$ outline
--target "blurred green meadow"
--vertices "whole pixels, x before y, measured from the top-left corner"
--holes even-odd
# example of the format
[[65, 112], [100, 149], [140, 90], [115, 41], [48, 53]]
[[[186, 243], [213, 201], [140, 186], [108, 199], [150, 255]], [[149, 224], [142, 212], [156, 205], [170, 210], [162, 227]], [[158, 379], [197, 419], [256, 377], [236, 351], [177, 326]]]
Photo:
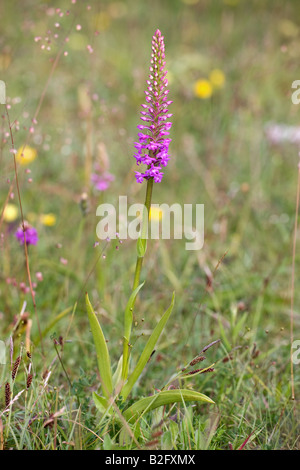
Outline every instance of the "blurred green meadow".
[[[300, 77], [300, 3], [296, 0], [227, 0], [29, 1], [4, 0], [0, 5], [0, 79], [6, 83], [7, 106], [1, 105], [0, 190], [0, 339], [6, 343], [6, 364], [0, 365], [1, 409], [5, 408], [5, 385], [10, 374], [11, 363], [22, 351], [22, 359], [15, 385], [15, 395], [24, 388], [29, 360], [25, 353], [30, 349], [33, 375], [32, 386], [13, 403], [11, 413], [0, 413], [0, 448], [27, 449], [118, 449], [117, 430], [111, 422], [100, 419], [90, 394], [98, 389], [97, 362], [83, 297], [87, 291], [105, 332], [113, 363], [122, 354], [122, 315], [131, 291], [137, 247], [134, 240], [98, 241], [96, 207], [102, 203], [118, 204], [119, 195], [127, 195], [129, 204], [144, 202], [145, 185], [135, 181], [134, 143], [137, 139], [140, 105], [144, 100], [153, 33], [159, 28], [165, 39], [172, 117], [170, 161], [161, 184], [154, 184], [153, 203], [205, 204], [205, 243], [200, 251], [186, 251], [185, 240], [149, 240], [141, 278], [147, 280], [135, 305], [134, 352], [140, 351], [176, 291], [175, 309], [148, 367], [133, 390], [131, 398], [146, 396], [162, 388], [172, 375], [211, 342], [221, 340], [206, 352], [205, 368], [214, 363], [214, 372], [191, 377], [188, 386], [210, 397], [216, 404], [188, 404], [154, 411], [145, 420], [139, 446], [144, 449], [200, 449], [299, 450], [299, 365], [294, 364], [295, 401], [291, 399], [291, 296], [294, 300], [293, 339], [300, 339], [298, 272], [300, 259], [298, 246], [295, 259], [295, 288], [292, 292], [292, 253], [296, 203], [300, 136], [299, 105], [292, 104], [292, 83]], [[8, 115], [16, 151], [27, 146], [27, 159], [17, 158], [18, 181], [24, 219], [38, 230], [39, 243], [28, 247], [28, 259], [36, 308], [34, 308], [24, 253], [14, 234], [21, 222]], [[89, 178], [99, 165], [115, 177], [105, 191], [98, 191]], [[158, 423], [161, 434], [153, 439]]]

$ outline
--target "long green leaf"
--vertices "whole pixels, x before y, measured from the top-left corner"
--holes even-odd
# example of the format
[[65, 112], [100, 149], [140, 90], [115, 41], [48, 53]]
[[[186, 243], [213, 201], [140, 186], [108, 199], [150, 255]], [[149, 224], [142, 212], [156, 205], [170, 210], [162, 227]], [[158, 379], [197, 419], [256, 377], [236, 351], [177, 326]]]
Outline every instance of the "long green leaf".
[[114, 373], [112, 377], [113, 385], [113, 387], [116, 393], [116, 388], [118, 388], [118, 386], [122, 379], [122, 371], [123, 359], [123, 355], [120, 356], [122, 357], [120, 357], [116, 368]]
[[112, 379], [111, 367], [109, 354], [106, 341], [102, 330], [98, 320], [91, 304], [89, 300], [88, 294], [86, 294], [86, 303], [88, 316], [93, 337], [96, 351], [98, 366], [103, 393], [107, 399], [111, 395], [113, 390]]
[[[108, 400], [103, 397], [99, 396], [96, 392], [93, 392], [93, 398], [96, 408], [102, 413], [103, 413], [107, 412], [109, 407], [109, 403]], [[109, 412], [110, 414], [111, 412], [111, 411]]]
[[122, 378], [125, 382], [128, 373], [129, 359], [129, 343], [130, 339], [133, 320], [133, 308], [137, 295], [139, 291], [143, 286], [144, 282], [138, 286], [132, 293], [127, 304], [124, 315], [124, 327], [123, 350], [123, 359], [122, 374]]
[[169, 390], [160, 392], [156, 395], [144, 398], [139, 400], [127, 409], [123, 414], [124, 418], [129, 422], [134, 422], [142, 414], [148, 412], [161, 406], [164, 406], [169, 404], [190, 402], [191, 401], [199, 401], [214, 404], [213, 400], [205, 395], [198, 392], [192, 390], [182, 389], [178, 389], [176, 390]]
[[121, 396], [123, 397], [123, 400], [126, 400], [134, 385], [137, 380], [141, 374], [150, 357], [161, 334], [172, 312], [174, 306], [175, 298], [175, 293], [174, 291], [172, 298], [171, 304], [158, 323], [152, 333], [145, 347], [135, 368], [129, 378], [127, 382], [124, 386], [121, 392]]

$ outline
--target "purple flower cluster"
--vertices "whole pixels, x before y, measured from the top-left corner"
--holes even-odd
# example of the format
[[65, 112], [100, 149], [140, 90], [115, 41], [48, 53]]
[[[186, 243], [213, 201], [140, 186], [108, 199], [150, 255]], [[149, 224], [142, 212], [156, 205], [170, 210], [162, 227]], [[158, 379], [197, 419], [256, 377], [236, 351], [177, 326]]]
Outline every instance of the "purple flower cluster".
[[38, 241], [38, 237], [37, 230], [29, 225], [25, 225], [25, 236], [24, 238], [24, 233], [23, 228], [20, 227], [16, 232], [15, 235], [16, 237], [19, 241], [21, 245], [24, 244], [25, 239], [26, 236], [26, 244], [28, 245], [33, 244], [31, 245], [36, 245]]
[[92, 173], [91, 176], [91, 181], [97, 191], [105, 191], [109, 188], [110, 184], [114, 179], [114, 176], [108, 172], [104, 172], [100, 174], [96, 173]]
[[168, 96], [169, 90], [166, 89], [168, 82], [166, 78], [167, 72], [165, 69], [165, 51], [164, 38], [158, 29], [152, 39], [152, 47], [151, 62], [149, 80], [147, 79], [146, 104], [142, 104], [141, 119], [145, 124], [136, 127], [140, 130], [147, 133], [140, 132], [138, 135], [140, 141], [135, 143], [136, 152], [134, 156], [138, 165], [143, 164], [148, 168], [143, 172], [135, 172], [136, 179], [138, 183], [142, 183], [144, 179], [148, 180], [152, 177], [156, 183], [161, 182], [164, 173], [161, 171], [162, 167], [166, 167], [170, 158], [168, 152], [171, 139], [166, 137], [169, 133], [172, 123], [167, 120], [173, 115], [168, 112], [168, 106], [173, 102], [168, 100]]

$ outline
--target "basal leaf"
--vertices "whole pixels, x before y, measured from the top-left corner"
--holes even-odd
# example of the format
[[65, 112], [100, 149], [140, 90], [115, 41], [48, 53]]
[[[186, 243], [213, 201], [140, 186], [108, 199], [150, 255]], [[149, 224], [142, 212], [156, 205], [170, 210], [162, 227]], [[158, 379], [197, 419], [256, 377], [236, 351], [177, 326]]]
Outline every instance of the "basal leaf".
[[107, 399], [111, 395], [113, 390], [112, 379], [111, 367], [109, 354], [106, 341], [102, 330], [98, 320], [91, 304], [89, 300], [88, 294], [86, 294], [86, 303], [88, 316], [92, 333], [96, 351], [98, 366], [103, 393]]
[[161, 406], [177, 403], [182, 403], [193, 401], [203, 402], [207, 403], [214, 404], [213, 400], [205, 395], [195, 391], [191, 390], [181, 389], [171, 390], [163, 391], [153, 396], [147, 397], [139, 400], [127, 409], [123, 414], [124, 418], [129, 422], [135, 422], [141, 414], [148, 412]]
[[106, 412], [109, 406], [108, 400], [103, 397], [99, 396], [96, 392], [93, 392], [93, 398], [96, 408], [102, 413]]
[[175, 300], [175, 293], [173, 293], [171, 304], [158, 323], [154, 329], [144, 349], [136, 366], [122, 390], [121, 395], [124, 401], [127, 398], [135, 383], [141, 374], [150, 357], [161, 334], [172, 312]]
[[124, 331], [123, 354], [123, 358], [122, 377], [124, 381], [127, 377], [128, 372], [129, 350], [129, 344], [131, 333], [133, 318], [133, 308], [137, 295], [139, 291], [143, 286], [144, 282], [138, 286], [132, 293], [130, 297], [125, 310], [124, 319]]

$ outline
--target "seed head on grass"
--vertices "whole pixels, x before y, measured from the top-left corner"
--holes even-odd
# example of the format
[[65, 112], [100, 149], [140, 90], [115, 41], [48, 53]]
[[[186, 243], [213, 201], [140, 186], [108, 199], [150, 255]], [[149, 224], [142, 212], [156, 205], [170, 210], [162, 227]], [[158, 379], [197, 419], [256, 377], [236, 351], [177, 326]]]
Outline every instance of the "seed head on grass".
[[32, 374], [28, 374], [27, 376], [26, 387], [27, 391], [30, 387], [32, 382], [33, 376]]
[[213, 372], [214, 370], [214, 368], [199, 368], [201, 369], [197, 369], [192, 371], [186, 374], [189, 375], [195, 375], [196, 373], [200, 373]]
[[5, 408], [7, 408], [8, 407], [10, 403], [11, 393], [11, 388], [9, 382], [6, 382], [5, 387]]
[[189, 365], [192, 366], [198, 363], [203, 361], [204, 359], [205, 361], [205, 356], [198, 356], [192, 360]]
[[13, 365], [12, 372], [12, 380], [15, 380], [15, 378], [17, 374], [18, 369], [21, 361], [21, 356], [18, 356], [16, 359], [16, 360]]
[[168, 100], [168, 96], [169, 90], [167, 90], [168, 82], [166, 78], [167, 72], [165, 69], [165, 51], [164, 38], [158, 29], [152, 39], [152, 47], [151, 62], [149, 80], [147, 80], [146, 100], [146, 104], [142, 104], [143, 110], [141, 114], [142, 125], [137, 126], [139, 130], [143, 131], [138, 134], [139, 141], [134, 144], [137, 151], [134, 156], [138, 165], [143, 164], [148, 168], [143, 172], [136, 171], [136, 179], [138, 183], [142, 183], [144, 179], [148, 180], [153, 177], [154, 182], [161, 182], [163, 176], [162, 167], [166, 167], [170, 158], [168, 152], [171, 139], [167, 138], [170, 129], [173, 124], [167, 120], [173, 115], [168, 112], [168, 106], [173, 102]]

